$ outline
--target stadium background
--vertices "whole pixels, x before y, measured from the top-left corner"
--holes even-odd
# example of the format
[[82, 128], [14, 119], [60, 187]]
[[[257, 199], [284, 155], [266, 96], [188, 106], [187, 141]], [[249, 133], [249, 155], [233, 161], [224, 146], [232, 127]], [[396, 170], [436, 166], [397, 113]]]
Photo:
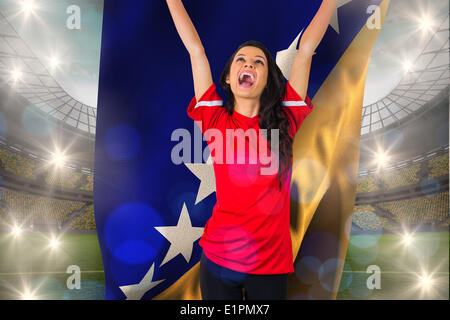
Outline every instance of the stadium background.
[[[43, 61], [17, 31], [7, 14], [3, 14], [0, 7], [0, 260], [0, 299], [103, 299], [104, 280], [101, 256], [96, 235], [93, 200], [96, 108], [80, 101], [64, 89], [54, 75], [53, 68], [65, 69], [59, 61]], [[433, 27], [424, 32], [425, 44], [416, 57], [404, 65], [405, 69], [400, 81], [383, 97], [364, 106], [361, 130], [361, 153], [357, 183], [357, 193], [351, 224], [351, 237], [338, 299], [448, 299], [449, 270], [448, 157], [449, 68], [448, 13], [439, 13], [433, 20]], [[378, 265], [382, 273], [381, 289], [368, 290], [365, 283], [369, 274], [365, 271], [369, 265]], [[66, 272], [70, 265], [80, 266], [81, 274], [81, 289], [68, 289], [66, 283], [71, 274]], [[37, 9], [31, 6], [21, 8], [22, 16], [14, 17], [25, 20]], [[306, 265], [302, 272], [310, 271]], [[374, 54], [379, 50], [375, 43]]]

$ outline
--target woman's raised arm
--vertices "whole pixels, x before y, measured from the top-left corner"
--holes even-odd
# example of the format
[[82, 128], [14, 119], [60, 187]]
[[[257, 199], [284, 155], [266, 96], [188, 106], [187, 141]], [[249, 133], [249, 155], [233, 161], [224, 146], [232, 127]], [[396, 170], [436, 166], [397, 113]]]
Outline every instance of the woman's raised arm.
[[302, 99], [305, 99], [307, 91], [310, 70], [313, 54], [322, 39], [329, 24], [334, 10], [336, 10], [337, 0], [323, 0], [323, 1], [316, 14], [305, 31], [301, 38], [298, 51], [293, 63], [289, 78], [289, 82]]
[[198, 34], [181, 0], [166, 0], [168, 6], [177, 31], [182, 41], [190, 55], [193, 77], [195, 94], [197, 101], [198, 101], [211, 85], [213, 83], [210, 66], [206, 56], [205, 51]]

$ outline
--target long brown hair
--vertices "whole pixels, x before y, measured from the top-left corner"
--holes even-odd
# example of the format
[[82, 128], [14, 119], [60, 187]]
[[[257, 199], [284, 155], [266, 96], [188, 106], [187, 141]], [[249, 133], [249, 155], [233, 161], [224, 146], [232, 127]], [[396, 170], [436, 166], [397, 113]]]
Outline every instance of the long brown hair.
[[230, 85], [226, 83], [226, 79], [229, 74], [231, 66], [236, 54], [241, 48], [249, 46], [256, 47], [262, 50], [266, 57], [268, 64], [268, 73], [267, 84], [260, 98], [260, 108], [258, 114], [260, 118], [259, 125], [261, 129], [267, 129], [267, 137], [269, 145], [271, 140], [271, 129], [279, 129], [279, 160], [281, 170], [278, 170], [279, 184], [280, 190], [283, 179], [290, 169], [292, 154], [292, 149], [293, 139], [289, 133], [289, 127], [290, 125], [282, 104], [282, 100], [286, 85], [284, 76], [269, 51], [261, 42], [252, 40], [241, 44], [227, 62], [221, 75], [220, 82], [226, 93], [228, 100], [225, 107], [229, 115], [233, 114], [235, 101]]

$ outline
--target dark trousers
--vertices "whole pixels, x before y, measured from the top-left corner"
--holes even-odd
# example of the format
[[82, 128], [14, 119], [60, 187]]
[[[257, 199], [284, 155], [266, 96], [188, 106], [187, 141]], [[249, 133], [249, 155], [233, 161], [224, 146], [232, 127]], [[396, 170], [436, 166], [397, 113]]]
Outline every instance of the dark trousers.
[[288, 274], [259, 275], [243, 273], [228, 269], [216, 264], [210, 260], [202, 253], [200, 265], [200, 287], [203, 300], [242, 300], [246, 300], [287, 300]]

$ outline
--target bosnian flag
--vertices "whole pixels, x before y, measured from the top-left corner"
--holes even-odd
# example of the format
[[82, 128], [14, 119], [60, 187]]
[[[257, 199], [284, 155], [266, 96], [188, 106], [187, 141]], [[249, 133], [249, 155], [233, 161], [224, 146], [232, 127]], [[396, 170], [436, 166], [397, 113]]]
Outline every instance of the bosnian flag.
[[[95, 216], [105, 272], [105, 299], [201, 299], [198, 272], [202, 249], [198, 243], [216, 201], [214, 171], [211, 162], [194, 159], [195, 149], [190, 162], [174, 163], [170, 156], [175, 143], [171, 138], [176, 129], [183, 128], [190, 131], [192, 140], [202, 139], [201, 132], [186, 112], [194, 92], [189, 56], [177, 33], [165, 1], [136, 0], [131, 1], [105, 1], [104, 9], [95, 158], [94, 194]], [[321, 280], [321, 288], [313, 298], [335, 298], [342, 271], [348, 237], [345, 228], [355, 197], [358, 166], [362, 103], [365, 78], [372, 46], [380, 30], [388, 6], [389, 0], [340, 0], [322, 41], [313, 56], [307, 95], [311, 98], [315, 108], [302, 125], [294, 142], [294, 161], [292, 174], [291, 227], [295, 273], [289, 276], [289, 299], [311, 298], [311, 287], [317, 285], [319, 270], [325, 270], [327, 276]], [[257, 40], [266, 44], [287, 78], [301, 36], [320, 6], [322, 0], [276, 0], [270, 1], [248, 0], [224, 0], [220, 1], [184, 0], [184, 4], [200, 36], [210, 63], [214, 81], [221, 96], [227, 97], [219, 85], [219, 77], [227, 60], [240, 44], [248, 40]], [[305, 266], [305, 257], [315, 262], [308, 267], [310, 276], [302, 271], [302, 277], [298, 277], [297, 270]], [[206, 142], [202, 141], [202, 149], [207, 148]]]

